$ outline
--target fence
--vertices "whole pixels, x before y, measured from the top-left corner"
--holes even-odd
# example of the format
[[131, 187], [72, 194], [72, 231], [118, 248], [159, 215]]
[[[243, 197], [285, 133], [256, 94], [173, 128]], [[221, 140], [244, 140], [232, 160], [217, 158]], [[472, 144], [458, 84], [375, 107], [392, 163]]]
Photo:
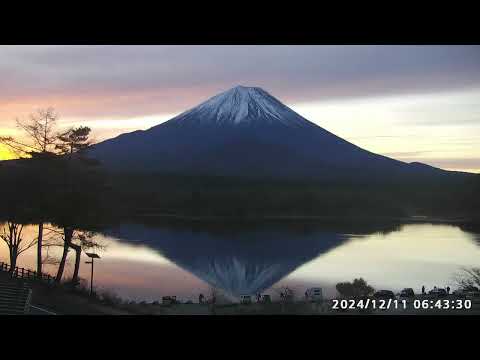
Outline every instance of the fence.
[[4, 262], [0, 262], [0, 271], [9, 272], [13, 278], [16, 278], [26, 280], [34, 280], [46, 282], [48, 284], [55, 284], [55, 278], [48, 274], [43, 273], [39, 276], [36, 271], [28, 269], [16, 267], [13, 270], [10, 265]]

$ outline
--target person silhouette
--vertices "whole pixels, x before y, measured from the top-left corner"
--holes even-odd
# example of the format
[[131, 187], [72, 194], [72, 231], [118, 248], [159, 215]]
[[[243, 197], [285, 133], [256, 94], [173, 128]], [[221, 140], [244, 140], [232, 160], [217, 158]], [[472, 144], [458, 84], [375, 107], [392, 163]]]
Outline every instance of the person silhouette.
[[446, 287], [447, 293], [448, 295], [450, 292], [450, 287], [448, 286]]
[[422, 295], [426, 294], [425, 293], [425, 286], [422, 286]]
[[202, 294], [200, 294], [199, 297], [199, 304], [203, 304], [204, 299], [204, 295]]

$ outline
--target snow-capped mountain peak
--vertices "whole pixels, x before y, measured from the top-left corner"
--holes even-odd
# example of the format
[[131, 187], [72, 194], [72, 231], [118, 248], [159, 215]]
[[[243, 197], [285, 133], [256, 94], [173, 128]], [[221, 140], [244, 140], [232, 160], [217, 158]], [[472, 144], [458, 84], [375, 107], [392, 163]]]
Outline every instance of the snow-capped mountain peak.
[[279, 123], [291, 127], [307, 126], [310, 122], [303, 118], [264, 90], [258, 87], [236, 86], [211, 98], [197, 106], [175, 117], [172, 122], [182, 125], [192, 124], [203, 125], [211, 124], [218, 125], [262, 125]]

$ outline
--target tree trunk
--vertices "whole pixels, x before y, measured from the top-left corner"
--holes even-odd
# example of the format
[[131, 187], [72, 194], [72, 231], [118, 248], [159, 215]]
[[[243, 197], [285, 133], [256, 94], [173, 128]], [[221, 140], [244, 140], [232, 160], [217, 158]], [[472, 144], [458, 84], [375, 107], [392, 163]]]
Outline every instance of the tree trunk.
[[65, 242], [61, 261], [60, 262], [55, 280], [56, 283], [60, 283], [61, 279], [63, 275], [64, 268], [68, 252], [69, 247], [67, 243]]
[[60, 283], [61, 279], [63, 275], [65, 265], [68, 252], [71, 242], [73, 234], [73, 229], [65, 227], [64, 230], [64, 248], [61, 261], [59, 265], [59, 266], [55, 281], [56, 283]]
[[8, 250], [10, 250], [10, 269], [11, 275], [13, 275], [15, 271], [18, 254], [18, 250], [14, 247]]
[[70, 243], [70, 247], [74, 249], [76, 254], [75, 255], [75, 265], [73, 274], [72, 279], [71, 281], [74, 286], [78, 284], [79, 282], [79, 277], [78, 277], [80, 262], [81, 254], [81, 250], [82, 250], [81, 246], [76, 244]]
[[37, 276], [40, 277], [42, 276], [42, 249], [43, 243], [42, 245], [43, 239], [43, 222], [40, 222], [38, 226], [38, 233], [37, 252]]

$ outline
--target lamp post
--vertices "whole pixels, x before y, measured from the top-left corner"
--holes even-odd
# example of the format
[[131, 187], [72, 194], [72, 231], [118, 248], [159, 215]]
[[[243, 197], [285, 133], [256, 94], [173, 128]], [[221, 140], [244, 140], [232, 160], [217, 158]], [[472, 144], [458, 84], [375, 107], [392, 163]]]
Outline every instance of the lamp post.
[[93, 292], [93, 283], [94, 265], [94, 259], [97, 258], [98, 258], [99, 260], [100, 256], [94, 253], [86, 253], [86, 254], [90, 259], [91, 257], [91, 261], [87, 261], [86, 264], [91, 264], [91, 272], [90, 291], [90, 296], [92, 296]]

